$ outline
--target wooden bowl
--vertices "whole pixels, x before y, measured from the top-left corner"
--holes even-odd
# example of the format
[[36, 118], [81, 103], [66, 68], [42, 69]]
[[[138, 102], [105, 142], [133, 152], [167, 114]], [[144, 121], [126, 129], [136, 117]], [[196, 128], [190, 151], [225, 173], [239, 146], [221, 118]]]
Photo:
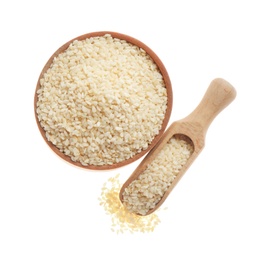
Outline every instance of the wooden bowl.
[[[34, 109], [37, 125], [41, 134], [45, 141], [52, 150], [60, 157], [66, 161], [76, 166], [87, 169], [98, 170], [107, 170], [117, 168], [131, 163], [137, 160], [143, 156], [151, 149], [152, 149], [159, 140], [164, 132], [166, 128], [169, 121], [172, 109], [173, 98], [172, 95], [172, 88], [170, 79], [166, 69], [162, 62], [154, 52], [147, 46], [143, 43], [138, 40], [127, 35], [122, 34], [115, 32], [103, 31], [98, 32], [94, 32], [82, 35], [75, 38], [69, 41], [60, 47], [49, 59], [42, 70], [38, 79], [34, 99]], [[165, 84], [167, 92], [167, 99], [168, 101], [164, 119], [160, 130], [158, 135], [156, 135], [146, 150], [142, 150], [141, 152], [136, 154], [131, 158], [112, 165], [104, 165], [100, 166], [96, 165], [92, 165], [84, 166], [80, 162], [76, 162], [72, 161], [70, 157], [61, 152], [58, 148], [49, 141], [47, 139], [45, 131], [40, 124], [37, 113], [37, 105], [38, 97], [37, 92], [40, 87], [40, 80], [49, 68], [53, 61], [54, 57], [56, 57], [61, 53], [65, 51], [74, 40], [83, 40], [87, 38], [100, 36], [104, 36], [106, 34], [110, 34], [114, 38], [124, 40], [145, 50], [147, 54], [151, 57], [158, 67], [163, 77]]]

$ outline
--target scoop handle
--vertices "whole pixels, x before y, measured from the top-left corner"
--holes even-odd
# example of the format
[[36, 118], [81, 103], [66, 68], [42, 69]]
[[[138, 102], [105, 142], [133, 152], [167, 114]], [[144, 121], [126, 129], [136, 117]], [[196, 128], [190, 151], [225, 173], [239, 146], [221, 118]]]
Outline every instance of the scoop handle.
[[197, 122], [202, 126], [205, 132], [206, 132], [211, 123], [217, 115], [235, 99], [236, 95], [236, 91], [234, 87], [230, 83], [225, 80], [221, 78], [215, 78], [210, 84], [208, 88], [201, 101], [193, 112], [183, 120], [186, 121]]

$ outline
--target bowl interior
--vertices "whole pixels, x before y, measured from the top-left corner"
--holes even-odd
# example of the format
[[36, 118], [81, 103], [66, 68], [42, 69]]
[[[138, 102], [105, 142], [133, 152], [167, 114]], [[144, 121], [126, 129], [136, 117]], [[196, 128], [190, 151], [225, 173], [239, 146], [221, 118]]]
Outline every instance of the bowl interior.
[[[117, 168], [131, 163], [137, 160], [147, 153], [151, 149], [153, 148], [160, 138], [164, 132], [166, 128], [170, 118], [172, 107], [172, 88], [169, 76], [165, 67], [162, 62], [159, 58], [150, 48], [140, 41], [134, 38], [127, 35], [122, 34], [115, 32], [103, 31], [86, 34], [79, 36], [69, 41], [60, 47], [49, 59], [43, 68], [40, 74], [37, 84], [35, 92], [34, 103], [34, 108], [36, 121], [40, 132], [45, 141], [52, 150], [60, 157], [71, 164], [80, 167], [88, 169], [97, 170], [105, 170]], [[38, 94], [37, 93], [41, 86], [40, 84], [40, 80], [44, 75], [50, 67], [55, 57], [66, 50], [73, 41], [77, 40], [81, 41], [86, 39], [86, 38], [102, 36], [107, 35], [105, 34], [110, 34], [114, 38], [120, 39], [137, 46], [143, 49], [152, 59], [156, 64], [159, 70], [163, 77], [164, 82], [166, 87], [167, 95], [167, 107], [161, 129], [149, 145], [147, 149], [143, 150], [132, 157], [115, 164], [107, 165], [84, 165], [79, 162], [72, 161], [70, 157], [62, 152], [54, 145], [47, 139], [45, 130], [42, 127], [39, 121], [37, 111]]]

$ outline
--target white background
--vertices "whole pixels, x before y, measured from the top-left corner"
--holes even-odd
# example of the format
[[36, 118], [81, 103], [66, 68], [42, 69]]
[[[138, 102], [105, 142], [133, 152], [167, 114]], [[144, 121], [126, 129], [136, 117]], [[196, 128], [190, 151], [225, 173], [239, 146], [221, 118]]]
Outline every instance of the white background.
[[[188, 1], [145, 1], [141, 0], [125, 1], [118, 0], [26, 1], [1, 1], [0, 8], [1, 41], [0, 46], [1, 92], [0, 96], [1, 132], [0, 151], [1, 155], [0, 174], [0, 260], [34, 259], [65, 260], [102, 259], [106, 258], [125, 259], [245, 259], [264, 260], [264, 195], [263, 124], [264, 98], [263, 94], [264, 80], [264, 11], [263, 2], [254, 0]], [[53, 52], [70, 39], [83, 34], [103, 30], [114, 31], [129, 35], [145, 43], [160, 57], [169, 72], [174, 92], [174, 104], [170, 123], [188, 115], [196, 106], [213, 78], [222, 77], [231, 83], [237, 90], [237, 98], [217, 117], [208, 130], [205, 149], [173, 191], [165, 204], [169, 209], [160, 216], [162, 222], [151, 234], [116, 234], [111, 232], [109, 218], [98, 204], [102, 185], [108, 178], [120, 173], [124, 182], [140, 161], [113, 171], [96, 172], [73, 167], [57, 157], [49, 148], [40, 135], [35, 121], [33, 106], [34, 93], [39, 73]]]

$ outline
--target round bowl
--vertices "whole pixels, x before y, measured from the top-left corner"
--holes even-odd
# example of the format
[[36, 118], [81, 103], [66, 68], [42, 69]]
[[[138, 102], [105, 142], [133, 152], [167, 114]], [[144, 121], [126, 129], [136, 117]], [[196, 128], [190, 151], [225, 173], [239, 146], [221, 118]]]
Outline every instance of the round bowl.
[[[60, 47], [49, 59], [42, 70], [38, 79], [35, 92], [34, 101], [34, 109], [37, 125], [41, 134], [45, 141], [52, 150], [60, 157], [64, 160], [76, 166], [87, 169], [96, 170], [107, 170], [117, 168], [131, 163], [137, 160], [146, 154], [150, 150], [154, 147], [161, 137], [165, 130], [169, 121], [172, 109], [172, 104], [173, 100], [172, 95], [172, 88], [170, 79], [166, 69], [162, 62], [159, 58], [150, 48], [140, 41], [130, 36], [115, 32], [105, 31], [101, 31], [99, 32], [94, 32], [82, 35], [75, 38], [69, 41]], [[41, 125], [38, 118], [37, 109], [38, 96], [37, 92], [41, 87], [40, 80], [44, 75], [50, 67], [55, 57], [66, 50], [73, 41], [77, 40], [81, 41], [91, 37], [99, 37], [107, 34], [110, 34], [114, 38], [120, 39], [137, 46], [143, 49], [152, 59], [157, 66], [159, 70], [162, 75], [165, 85], [167, 93], [167, 106], [165, 114], [161, 128], [158, 134], [154, 138], [148, 146], [147, 149], [141, 151], [130, 158], [114, 164], [96, 165], [91, 164], [89, 165], [84, 165], [78, 161], [74, 161], [67, 155], [59, 150], [53, 143], [48, 140], [46, 136], [46, 132]]]

